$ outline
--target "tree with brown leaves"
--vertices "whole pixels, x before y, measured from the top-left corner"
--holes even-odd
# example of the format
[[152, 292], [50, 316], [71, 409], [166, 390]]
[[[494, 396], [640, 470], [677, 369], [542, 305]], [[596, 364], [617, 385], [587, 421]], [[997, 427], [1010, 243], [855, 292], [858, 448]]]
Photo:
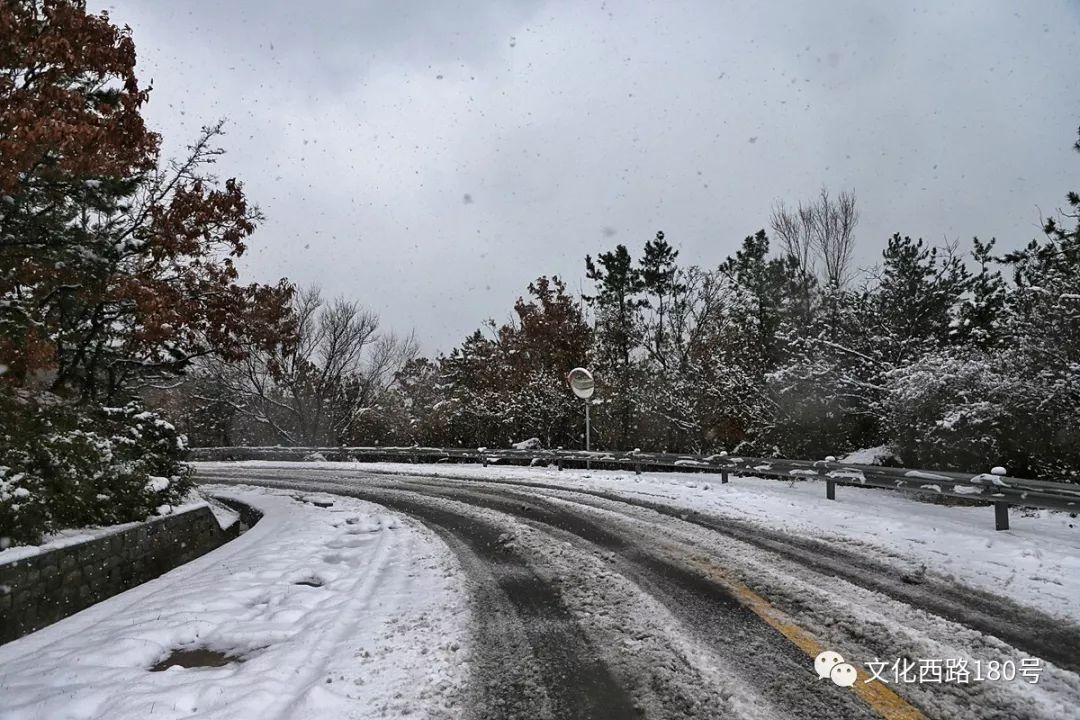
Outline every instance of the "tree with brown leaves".
[[284, 281], [272, 286], [239, 284], [235, 263], [260, 216], [234, 178], [220, 183], [208, 170], [221, 153], [212, 145], [222, 126], [207, 127], [182, 162], [161, 161], [158, 136], [147, 129], [140, 112], [149, 95], [135, 76], [136, 53], [129, 29], [113, 26], [107, 14], [88, 14], [83, 0], [0, 0], [0, 541], [33, 541], [41, 532], [59, 527], [139, 520], [182, 499], [191, 485], [180, 458], [184, 443], [171, 425], [142, 410], [136, 399], [145, 383], [183, 370], [194, 358], [209, 355], [238, 360], [254, 346], [289, 343], [295, 327], [287, 306], [293, 289]]
[[0, 5], [0, 360], [9, 382], [96, 401], [114, 401], [145, 378], [180, 370], [195, 357], [212, 353], [237, 359], [252, 342], [277, 340], [288, 331], [288, 284], [239, 286], [235, 263], [260, 217], [234, 178], [219, 183], [207, 170], [221, 152], [211, 144], [221, 133], [221, 123], [206, 129], [182, 162], [162, 162], [157, 135], [147, 130], [139, 111], [149, 96], [135, 76], [135, 48], [128, 28], [116, 29], [106, 14], [90, 15], [79, 0], [5, 1]]

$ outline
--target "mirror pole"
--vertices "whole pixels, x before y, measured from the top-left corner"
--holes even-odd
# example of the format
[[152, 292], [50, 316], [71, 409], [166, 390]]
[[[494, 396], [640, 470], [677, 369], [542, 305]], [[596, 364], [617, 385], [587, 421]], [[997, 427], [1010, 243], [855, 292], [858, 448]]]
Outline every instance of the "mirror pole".
[[[590, 450], [590, 436], [591, 430], [590, 413], [590, 409], [589, 407], [591, 403], [590, 399], [585, 399], [585, 422], [586, 426], [585, 443], [585, 447], [587, 454]], [[591, 469], [591, 461], [587, 456], [586, 463], [587, 469]]]

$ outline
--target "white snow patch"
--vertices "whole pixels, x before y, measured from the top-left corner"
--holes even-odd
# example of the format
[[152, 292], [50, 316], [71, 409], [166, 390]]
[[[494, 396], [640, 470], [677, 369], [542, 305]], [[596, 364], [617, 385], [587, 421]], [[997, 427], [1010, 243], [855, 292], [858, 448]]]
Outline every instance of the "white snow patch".
[[842, 463], [847, 464], [870, 465], [883, 465], [887, 461], [895, 457], [894, 453], [888, 446], [883, 445], [874, 447], [862, 449], [849, 453], [839, 460]]
[[157, 476], [149, 476], [146, 485], [146, 490], [153, 492], [161, 492], [168, 488], [170, 484], [169, 478]]
[[1012, 487], [1009, 483], [1004, 482], [998, 475], [985, 473], [983, 474], [977, 475], [971, 478], [971, 483], [985, 483], [1003, 487]]
[[921, 471], [912, 470], [904, 473], [904, 476], [910, 478], [926, 480], [949, 481], [949, 477], [944, 475]]
[[864, 485], [866, 481], [863, 471], [855, 468], [842, 468], [844, 469], [832, 470], [827, 473], [827, 477], [848, 481], [856, 481]]
[[240, 520], [240, 514], [222, 503], [211, 500], [208, 505], [218, 524], [221, 529], [227, 529]]
[[953, 486], [952, 492], [964, 495], [968, 494], [973, 495], [977, 495], [983, 492], [981, 488], [975, 487], [968, 485], [957, 484]]

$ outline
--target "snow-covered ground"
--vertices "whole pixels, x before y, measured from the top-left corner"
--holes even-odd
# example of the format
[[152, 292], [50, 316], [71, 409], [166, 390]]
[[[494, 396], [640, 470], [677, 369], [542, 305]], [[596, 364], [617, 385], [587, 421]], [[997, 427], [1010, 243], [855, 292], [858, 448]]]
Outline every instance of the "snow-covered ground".
[[[22, 639], [0, 646], [0, 719], [19, 720], [186, 718], [232, 718], [457, 717], [469, 663], [468, 602], [457, 561], [442, 541], [420, 524], [367, 502], [343, 497], [325, 498], [332, 506], [320, 508], [319, 498], [284, 491], [228, 486], [209, 490], [258, 507], [265, 515], [250, 531], [214, 552]], [[178, 650], [211, 650], [236, 659], [221, 667], [151, 669]]]
[[368, 463], [302, 463], [250, 461], [237, 463], [197, 463], [199, 467], [315, 469], [374, 471], [383, 473], [548, 483], [611, 492], [680, 506], [719, 516], [729, 516], [814, 539], [865, 545], [868, 550], [914, 563], [972, 585], [1080, 623], [1080, 519], [1056, 511], [1011, 509], [1011, 530], [996, 531], [991, 507], [949, 507], [919, 502], [898, 492], [838, 486], [836, 501], [826, 500], [824, 483], [813, 478], [784, 481], [736, 476], [723, 485], [718, 475], [702, 474], [567, 470], [496, 465]]

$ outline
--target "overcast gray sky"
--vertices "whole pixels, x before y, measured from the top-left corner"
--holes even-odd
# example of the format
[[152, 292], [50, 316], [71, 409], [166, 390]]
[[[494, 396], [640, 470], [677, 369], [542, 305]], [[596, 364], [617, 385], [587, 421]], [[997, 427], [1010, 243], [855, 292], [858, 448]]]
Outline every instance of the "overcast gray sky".
[[808, 199], [821, 186], [855, 190], [862, 210], [857, 261], [872, 264], [892, 231], [940, 241], [996, 236], [1003, 247], [1016, 247], [1037, 235], [1040, 214], [1054, 211], [1067, 189], [1080, 189], [1080, 156], [1068, 151], [1080, 122], [1080, 1], [1024, 2], [774, 2], [488, 1], [282, 2], [275, 0], [114, 0], [96, 5], [134, 30], [141, 78], [154, 84], [147, 116], [175, 153], [196, 136], [199, 127], [223, 117], [229, 122], [219, 174], [239, 177], [267, 217], [251, 241], [245, 276], [267, 282], [283, 276], [357, 299], [381, 313], [385, 326], [416, 332], [426, 351], [448, 350], [488, 316], [503, 321], [531, 278], [559, 273], [575, 291], [584, 283], [583, 258], [625, 242], [635, 253], [660, 228], [688, 263], [715, 266], [767, 221], [774, 201]]

